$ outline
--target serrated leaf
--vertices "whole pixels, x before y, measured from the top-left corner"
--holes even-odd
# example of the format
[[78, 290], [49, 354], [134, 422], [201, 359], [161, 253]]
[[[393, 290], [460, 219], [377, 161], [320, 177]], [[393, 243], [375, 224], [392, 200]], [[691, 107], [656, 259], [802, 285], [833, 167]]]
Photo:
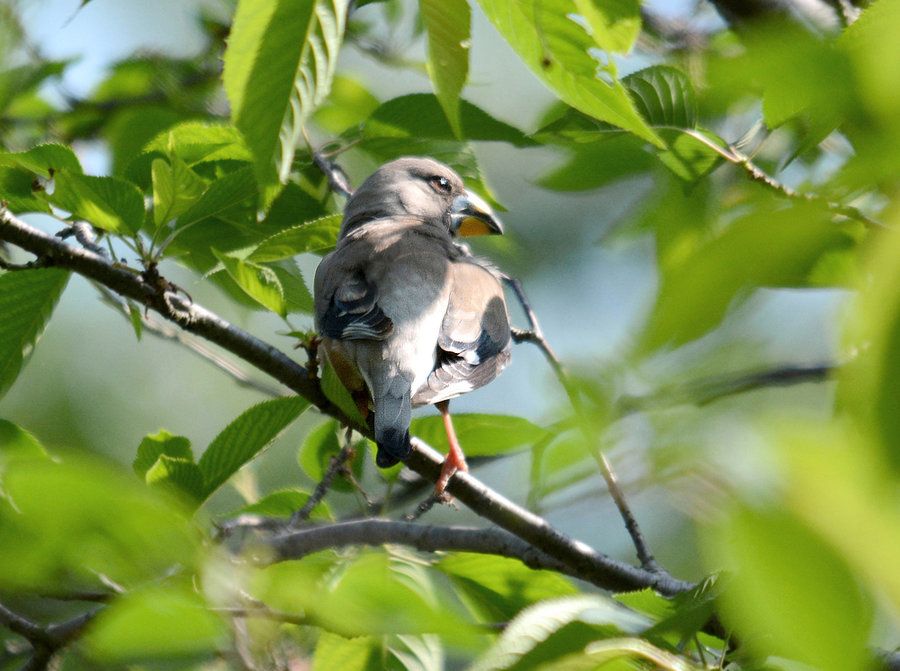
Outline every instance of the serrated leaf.
[[228, 640], [228, 630], [222, 618], [211, 611], [197, 592], [181, 583], [171, 585], [149, 587], [119, 597], [100, 613], [80, 642], [90, 659], [106, 665], [129, 665], [143, 662], [157, 664], [162, 660], [180, 662], [202, 655], [213, 655]]
[[248, 409], [226, 427], [212, 442], [199, 460], [198, 464], [204, 477], [204, 499], [231, 477], [237, 470], [251, 459], [270, 443], [309, 406], [309, 402], [299, 397], [287, 397], [263, 402]]
[[176, 230], [185, 228], [211, 218], [218, 218], [237, 223], [246, 223], [255, 221], [257, 187], [251, 168], [243, 168], [227, 174], [211, 183], [204, 193], [177, 219], [175, 226]]
[[188, 458], [173, 457], [163, 453], [145, 473], [145, 479], [148, 485], [170, 487], [185, 494], [193, 501], [199, 502], [204, 497], [204, 478], [197, 464]]
[[314, 310], [314, 301], [300, 269], [293, 261], [285, 260], [286, 261], [266, 266], [273, 271], [281, 284], [283, 291], [286, 310], [290, 313], [312, 314]]
[[45, 327], [56, 304], [68, 281], [69, 272], [61, 269], [37, 269], [11, 272], [0, 275], [0, 332], [0, 398], [7, 391], [19, 374], [25, 361]]
[[154, 434], [148, 434], [142, 439], [132, 466], [137, 475], [144, 477], [149, 469], [154, 465], [160, 456], [165, 455], [176, 458], [183, 458], [193, 461], [193, 455], [190, 440], [183, 436], [173, 435], [164, 428]]
[[[544, 429], [523, 418], [513, 416], [470, 413], [452, 415], [455, 431], [464, 450], [469, 456], [491, 456], [506, 453], [516, 448], [532, 444], [538, 440], [546, 433]], [[436, 415], [413, 419], [410, 428], [411, 434], [420, 438], [437, 449], [447, 450], [448, 444], [441, 416]]]
[[144, 152], [159, 152], [166, 155], [178, 157], [191, 167], [200, 163], [223, 160], [249, 161], [253, 158], [240, 133], [234, 126], [226, 124], [212, 124], [203, 122], [189, 121], [177, 125], [157, 135], [144, 148]]
[[679, 69], [665, 65], [655, 65], [630, 74], [621, 81], [632, 96], [637, 109], [652, 127], [694, 128], [697, 123], [697, 110], [696, 97], [689, 78]]
[[576, 9], [572, 0], [546, 0], [540, 3], [524, 3], [511, 0], [480, 0], [480, 5], [491, 22], [532, 71], [562, 100], [585, 114], [633, 133], [657, 146], [661, 146], [662, 142], [642, 118], [622, 84], [614, 79], [610, 82], [600, 78], [598, 71], [603, 70], [608, 78], [613, 74], [593, 56], [594, 41], [582, 25], [571, 18]]
[[471, 11], [467, 0], [420, 0], [419, 4], [421, 17], [427, 33], [428, 41], [428, 56], [426, 67], [437, 97], [444, 111], [455, 136], [461, 138], [463, 134], [460, 117], [460, 94], [467, 80], [469, 65], [469, 50], [471, 35]]
[[83, 173], [79, 160], [75, 154], [69, 147], [58, 144], [41, 144], [27, 151], [16, 153], [0, 153], [0, 166], [19, 167], [26, 169], [47, 179], [51, 178], [58, 171], [65, 170], [78, 174]]
[[224, 84], [231, 106], [231, 118], [246, 140], [254, 158], [257, 180], [261, 188], [271, 184], [276, 177], [286, 182], [304, 121], [328, 94], [344, 31], [348, 0], [269, 0], [262, 3], [251, 0], [239, 0], [224, 57]]
[[153, 192], [153, 207], [154, 223], [158, 227], [176, 218], [188, 210], [207, 188], [206, 182], [193, 172], [189, 166], [176, 156], [172, 156], [168, 162], [163, 159], [154, 159], [151, 165], [151, 169]]
[[100, 177], [84, 175], [66, 170], [60, 170], [54, 176], [55, 187], [53, 193], [45, 196], [50, 203], [71, 213], [73, 217], [84, 220], [92, 225], [107, 231], [123, 235], [136, 234], [144, 223], [144, 201], [140, 190], [133, 183], [114, 177]]
[[[499, 671], [513, 667], [524, 671], [582, 650], [587, 643], [602, 638], [640, 633], [651, 624], [650, 620], [627, 609], [608, 598], [598, 595], [581, 595], [545, 601], [525, 610], [509, 624], [495, 645], [473, 664], [470, 671]], [[575, 624], [587, 626], [568, 627]]]
[[262, 241], [250, 254], [247, 259], [259, 263], [272, 262], [295, 257], [302, 253], [310, 253], [323, 254], [333, 249], [336, 243], [343, 215], [336, 214], [330, 215], [286, 229]]
[[274, 270], [265, 266], [230, 256], [213, 249], [213, 253], [222, 264], [230, 277], [246, 294], [263, 306], [282, 317], [286, 317], [287, 311], [283, 287]]

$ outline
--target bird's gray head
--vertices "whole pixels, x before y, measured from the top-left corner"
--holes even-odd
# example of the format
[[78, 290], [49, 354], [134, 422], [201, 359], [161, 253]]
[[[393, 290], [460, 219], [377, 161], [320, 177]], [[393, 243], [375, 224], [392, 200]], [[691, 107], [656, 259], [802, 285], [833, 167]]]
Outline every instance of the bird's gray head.
[[347, 203], [340, 235], [344, 236], [350, 231], [367, 222], [401, 216], [411, 216], [422, 220], [423, 225], [439, 226], [454, 236], [502, 234], [502, 225], [489, 206], [482, 199], [466, 190], [460, 177], [449, 167], [430, 158], [404, 157], [381, 166], [357, 189]]

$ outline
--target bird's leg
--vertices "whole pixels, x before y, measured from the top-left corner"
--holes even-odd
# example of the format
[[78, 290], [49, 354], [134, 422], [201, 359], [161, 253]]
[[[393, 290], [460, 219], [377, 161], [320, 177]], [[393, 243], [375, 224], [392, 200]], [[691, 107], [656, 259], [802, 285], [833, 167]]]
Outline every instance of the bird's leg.
[[465, 457], [457, 439], [449, 411], [449, 401], [444, 400], [435, 404], [441, 414], [449, 445], [449, 449], [442, 466], [441, 472], [435, 486], [435, 496], [442, 497], [451, 477], [458, 471], [468, 472]]

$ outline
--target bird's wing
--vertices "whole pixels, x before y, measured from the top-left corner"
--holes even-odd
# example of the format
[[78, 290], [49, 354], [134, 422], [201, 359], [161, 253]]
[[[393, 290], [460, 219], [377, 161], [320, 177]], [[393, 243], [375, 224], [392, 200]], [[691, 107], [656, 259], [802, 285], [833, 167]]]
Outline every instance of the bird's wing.
[[363, 271], [362, 259], [357, 259], [357, 250], [352, 245], [340, 248], [324, 259], [317, 269], [315, 279], [315, 316], [317, 328], [320, 334], [331, 338], [343, 340], [383, 340], [393, 331], [393, 324], [378, 305], [378, 290], [374, 283], [368, 281]]
[[434, 403], [460, 395], [481, 387], [493, 380], [503, 370], [510, 358], [510, 325], [501, 283], [489, 271], [471, 260], [453, 262], [450, 267], [452, 284], [449, 303], [439, 335], [435, 367], [424, 385], [414, 394], [412, 401], [415, 406]]

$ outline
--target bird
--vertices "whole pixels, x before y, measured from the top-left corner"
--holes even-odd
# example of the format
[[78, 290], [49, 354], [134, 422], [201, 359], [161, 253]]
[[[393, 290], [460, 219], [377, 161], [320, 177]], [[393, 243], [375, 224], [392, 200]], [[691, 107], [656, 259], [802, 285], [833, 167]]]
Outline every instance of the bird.
[[382, 165], [348, 198], [335, 248], [319, 263], [314, 280], [315, 325], [324, 355], [343, 384], [352, 393], [375, 435], [377, 465], [385, 469], [407, 458], [411, 452], [410, 427], [412, 407], [434, 404], [441, 414], [449, 446], [434, 493], [440, 499], [455, 472], [468, 470], [449, 412], [449, 400], [488, 384], [507, 366], [511, 357], [511, 330], [503, 288], [492, 266], [471, 254], [459, 237], [503, 234], [503, 224], [484, 200], [466, 189], [460, 176], [448, 166], [427, 157], [403, 157]]

